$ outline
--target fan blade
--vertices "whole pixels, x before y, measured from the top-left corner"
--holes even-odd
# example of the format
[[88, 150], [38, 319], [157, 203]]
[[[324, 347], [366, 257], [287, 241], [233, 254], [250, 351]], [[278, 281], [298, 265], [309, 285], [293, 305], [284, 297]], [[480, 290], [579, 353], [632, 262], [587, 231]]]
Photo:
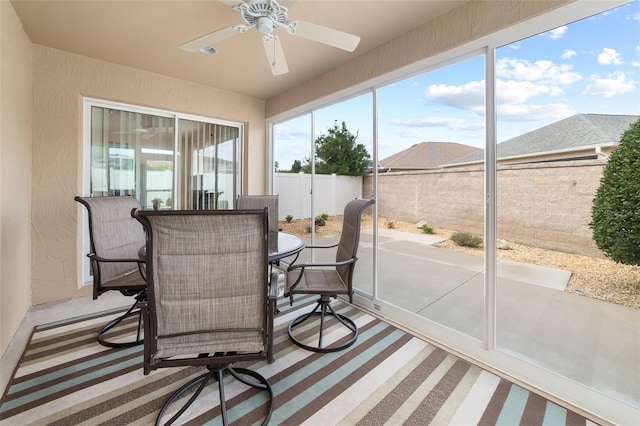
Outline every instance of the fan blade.
[[232, 26], [218, 30], [195, 39], [180, 46], [184, 50], [191, 52], [196, 52], [205, 47], [211, 46], [221, 41], [239, 34], [239, 31]]
[[288, 68], [280, 40], [277, 36], [263, 37], [263, 44], [268, 61], [273, 75], [279, 75], [288, 73]]
[[359, 43], [360, 37], [338, 30], [306, 22], [298, 21], [296, 22], [294, 35], [312, 40], [351, 52], [355, 50]]

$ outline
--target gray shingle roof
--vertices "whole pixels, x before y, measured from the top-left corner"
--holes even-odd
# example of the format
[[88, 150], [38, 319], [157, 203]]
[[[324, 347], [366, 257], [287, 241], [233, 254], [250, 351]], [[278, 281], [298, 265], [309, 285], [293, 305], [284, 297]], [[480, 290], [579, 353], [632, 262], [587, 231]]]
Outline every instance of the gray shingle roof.
[[[618, 143], [622, 135], [632, 123], [638, 120], [639, 116], [624, 115], [578, 114], [508, 140], [497, 145], [497, 159], [504, 158], [567, 150], [574, 148]], [[457, 164], [476, 161], [482, 161], [484, 157], [484, 150], [458, 159], [448, 164]]]

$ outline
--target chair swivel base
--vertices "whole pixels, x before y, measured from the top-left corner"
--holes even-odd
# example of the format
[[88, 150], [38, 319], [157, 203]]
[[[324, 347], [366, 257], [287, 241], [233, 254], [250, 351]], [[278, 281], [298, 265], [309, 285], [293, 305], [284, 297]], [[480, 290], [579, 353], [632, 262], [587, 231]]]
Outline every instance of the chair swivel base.
[[[97, 340], [102, 346], [113, 348], [128, 348], [143, 344], [143, 340], [141, 337], [142, 318], [140, 309], [136, 309], [136, 305], [138, 302], [137, 300], [126, 313], [113, 320], [108, 323], [99, 331]], [[105, 335], [113, 328], [117, 326], [126, 319], [134, 316], [138, 316], [138, 321], [136, 338], [134, 341], [122, 342], [114, 342], [108, 341]]]
[[[298, 317], [291, 322], [288, 329], [288, 333], [291, 340], [298, 346], [310, 351], [322, 353], [327, 353], [339, 351], [348, 348], [356, 342], [358, 335], [358, 329], [355, 323], [349, 318], [339, 313], [335, 312], [331, 306], [329, 296], [322, 295], [315, 307], [311, 312], [304, 314]], [[329, 345], [323, 346], [324, 322], [327, 315], [332, 316], [338, 320], [341, 324], [349, 330], [352, 336], [349, 340], [341, 344], [333, 346]], [[320, 321], [319, 336], [317, 345], [308, 345], [302, 342], [301, 339], [295, 336], [293, 330], [296, 327], [306, 323], [314, 316], [320, 316]]]
[[[220, 406], [223, 425], [228, 425], [228, 419], [225, 395], [224, 392], [224, 378], [228, 373], [243, 384], [263, 390], [267, 391], [269, 395], [269, 410], [266, 417], [262, 423], [263, 426], [267, 425], [271, 417], [273, 409], [273, 392], [271, 387], [267, 380], [263, 376], [256, 372], [245, 368], [232, 368], [230, 364], [223, 364], [207, 366], [208, 372], [191, 380], [174, 392], [163, 406], [155, 422], [156, 426], [161, 425], [161, 421], [171, 405], [179, 399], [187, 392], [196, 386], [198, 386], [194, 393], [184, 405], [169, 419], [165, 425], [171, 425], [188, 409], [197, 398], [209, 382], [212, 379], [218, 382], [220, 402]], [[242, 376], [249, 376], [257, 381], [250, 381]]]

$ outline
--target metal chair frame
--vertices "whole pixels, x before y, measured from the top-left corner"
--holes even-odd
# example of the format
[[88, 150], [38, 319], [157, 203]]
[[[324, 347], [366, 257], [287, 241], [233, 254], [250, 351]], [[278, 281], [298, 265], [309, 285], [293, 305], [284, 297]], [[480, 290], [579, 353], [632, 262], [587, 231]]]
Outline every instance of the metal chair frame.
[[[75, 196], [74, 200], [85, 206], [88, 214], [90, 245], [90, 251], [87, 255], [90, 261], [93, 277], [93, 299], [95, 300], [102, 294], [108, 291], [120, 291], [123, 295], [135, 297], [135, 301], [125, 313], [104, 325], [98, 333], [97, 340], [103, 346], [114, 348], [123, 348], [136, 346], [142, 344], [142, 320], [138, 303], [146, 299], [145, 261], [139, 258], [125, 257], [106, 257], [95, 248], [102, 245], [97, 239], [107, 239], [96, 231], [96, 217], [104, 213], [98, 210], [110, 207], [105, 204], [111, 202], [121, 204], [122, 211], [118, 211], [118, 218], [120, 222], [131, 220], [133, 224], [127, 223], [129, 227], [133, 225], [140, 228], [140, 237], [139, 246], [144, 245], [144, 234], [141, 226], [130, 215], [131, 208], [140, 208], [139, 202], [131, 196], [84, 197]], [[108, 332], [120, 324], [126, 319], [138, 315], [137, 331], [135, 340], [128, 342], [117, 342], [109, 341]], [[115, 276], [103, 277], [103, 271], [110, 263], [126, 272]], [[130, 233], [132, 228], [120, 232]], [[119, 229], [113, 229], [112, 233], [118, 233]]]
[[[230, 376], [244, 384], [267, 392], [269, 396], [269, 405], [268, 412], [262, 424], [268, 424], [273, 410], [273, 391], [267, 379], [258, 373], [247, 368], [233, 367], [233, 363], [262, 360], [273, 361], [273, 318], [278, 291], [277, 284], [277, 274], [268, 275], [268, 208], [260, 210], [183, 211], [136, 211], [131, 214], [142, 223], [147, 231], [148, 300], [140, 302], [146, 339], [144, 347], [144, 375], [148, 374], [154, 369], [179, 366], [202, 366], [207, 368], [207, 372], [187, 382], [172, 394], [162, 407], [156, 420], [156, 425], [161, 424], [170, 407], [186, 393], [195, 388], [195, 392], [173, 416], [167, 421], [167, 425], [174, 424], [193, 403], [211, 380], [217, 381], [220, 400], [220, 408], [223, 424], [228, 425], [227, 406], [224, 391], [224, 378]], [[265, 310], [261, 329], [248, 331], [260, 331], [264, 345], [262, 351], [249, 353], [228, 352], [202, 353], [192, 357], [175, 357], [163, 358], [156, 356], [158, 349], [158, 339], [200, 335], [204, 333], [235, 332], [245, 329], [201, 330], [193, 330], [167, 336], [158, 336], [158, 307], [155, 300], [156, 285], [154, 281], [158, 273], [154, 261], [154, 218], [170, 216], [228, 216], [231, 215], [261, 215], [262, 231], [262, 259], [260, 267], [265, 278], [264, 294]]]
[[[288, 333], [291, 340], [298, 346], [311, 351], [323, 353], [336, 352], [347, 348], [356, 342], [358, 335], [358, 327], [350, 318], [335, 311], [331, 305], [331, 298], [335, 299], [339, 295], [346, 295], [349, 299], [349, 303], [353, 303], [353, 275], [356, 264], [362, 214], [368, 207], [374, 204], [374, 200], [356, 198], [347, 204], [343, 218], [343, 228], [340, 240], [337, 244], [325, 246], [307, 246], [307, 248], [327, 249], [336, 248], [336, 262], [291, 264], [287, 269], [287, 281], [285, 295], [289, 297], [292, 305], [294, 294], [316, 294], [320, 296], [313, 310], [294, 319], [288, 327]], [[325, 320], [328, 316], [333, 317], [350, 331], [351, 338], [337, 345], [323, 345], [325, 326]], [[317, 344], [313, 345], [307, 344], [295, 335], [294, 329], [309, 322], [315, 316], [320, 316], [319, 335]], [[308, 274], [316, 274], [314, 268], [325, 269], [329, 267], [335, 268], [335, 274], [331, 274], [327, 279], [333, 280], [332, 284], [326, 281], [323, 285], [316, 279], [314, 288], [297, 288]]]

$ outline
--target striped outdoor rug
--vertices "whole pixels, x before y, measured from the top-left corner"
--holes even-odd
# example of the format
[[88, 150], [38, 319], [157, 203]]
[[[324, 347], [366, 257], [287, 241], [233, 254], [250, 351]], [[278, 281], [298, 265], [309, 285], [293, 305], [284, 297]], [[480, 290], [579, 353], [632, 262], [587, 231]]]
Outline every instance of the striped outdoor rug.
[[[448, 353], [353, 307], [337, 302], [338, 311], [355, 319], [360, 328], [360, 335], [355, 345], [343, 351], [331, 354], [317, 354], [300, 349], [290, 342], [287, 333], [287, 324], [304, 309], [309, 309], [314, 299], [300, 299], [292, 308], [283, 300], [279, 307], [281, 311], [277, 317], [275, 338], [276, 360], [274, 364], [256, 363], [251, 366], [269, 379], [274, 391], [274, 410], [270, 424], [347, 425], [407, 424], [508, 425], [590, 425], [586, 419]], [[5, 425], [49, 424], [58, 425], [152, 425], [161, 406], [175, 389], [203, 371], [192, 368], [161, 369], [145, 377], [142, 370], [142, 348], [110, 349], [100, 346], [96, 341], [97, 329], [119, 312], [109, 311], [35, 327], [29, 343], [0, 403], [0, 424]], [[229, 378], [226, 388], [230, 419], [236, 424], [260, 424], [264, 414], [264, 392], [248, 391]], [[220, 424], [216, 385], [207, 387], [195, 405], [197, 411], [187, 424]], [[131, 325], [124, 333], [133, 333], [136, 325]], [[336, 331], [326, 338], [341, 338]]]

